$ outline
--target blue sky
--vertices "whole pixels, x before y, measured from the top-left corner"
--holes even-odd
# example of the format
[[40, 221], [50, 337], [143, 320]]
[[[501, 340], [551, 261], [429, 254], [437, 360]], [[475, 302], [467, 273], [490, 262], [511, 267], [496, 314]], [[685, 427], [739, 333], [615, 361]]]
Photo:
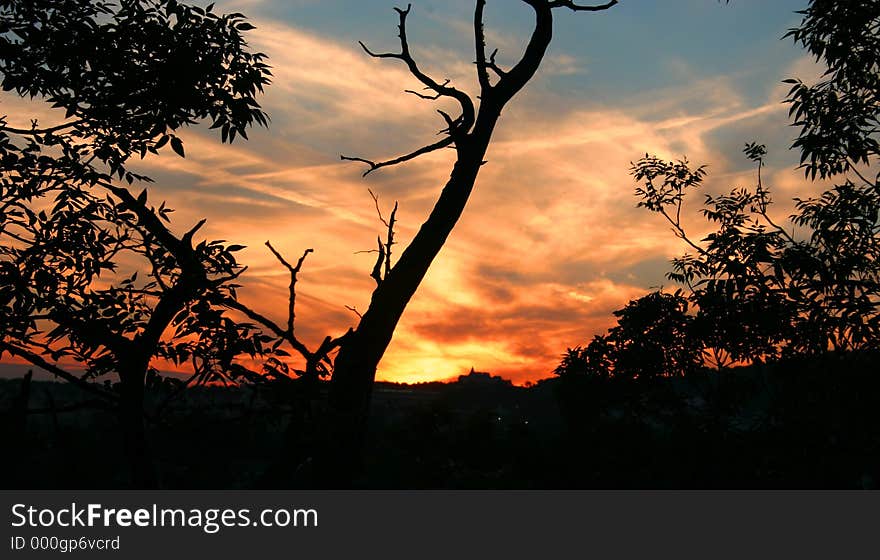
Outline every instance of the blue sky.
[[[795, 11], [805, 6], [801, 0], [735, 0], [730, 4], [708, 0], [625, 0], [612, 9], [600, 14], [579, 14], [559, 13], [551, 52], [575, 57], [583, 71], [561, 79], [551, 80], [552, 86], [602, 102], [608, 102], [645, 91], [675, 86], [695, 76], [742, 75], [739, 85], [747, 95], [764, 95], [768, 82], [778, 79], [780, 72], [803, 54], [790, 40], [782, 40], [783, 33], [799, 21]], [[250, 16], [281, 22], [356, 46], [358, 39], [373, 45], [395, 46], [396, 15], [391, 9], [399, 4], [379, 0], [283, 1], [263, 0], [243, 3], [242, 9]], [[409, 25], [414, 49], [442, 48], [457, 52], [464, 58], [472, 56], [472, 45], [467, 41], [474, 3], [468, 0], [435, 1], [415, 1]], [[498, 0], [488, 3], [486, 21], [490, 31], [512, 42], [522, 44], [531, 28], [530, 7], [514, 0]], [[240, 3], [226, 2], [222, 6], [237, 10]], [[509, 59], [516, 53], [500, 53]]]

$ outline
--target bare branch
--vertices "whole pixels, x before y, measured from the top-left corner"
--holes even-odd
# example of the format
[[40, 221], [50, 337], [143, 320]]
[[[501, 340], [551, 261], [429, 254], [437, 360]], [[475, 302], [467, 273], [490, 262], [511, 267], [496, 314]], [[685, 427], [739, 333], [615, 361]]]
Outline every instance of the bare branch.
[[[389, 222], [384, 218], [381, 210], [379, 204], [379, 197], [370, 189], [368, 189], [368, 193], [369, 193], [374, 202], [375, 208], [380, 221], [387, 227], [389, 227]], [[396, 204], [395, 209], [396, 211]]]
[[295, 288], [298, 278], [297, 277], [307, 256], [315, 250], [311, 249], [306, 249], [295, 266], [290, 265], [279, 252], [273, 247], [268, 240], [265, 244], [273, 254], [290, 272], [289, 294], [288, 311], [287, 332], [293, 340], [294, 337], [295, 310], [296, 293]]
[[487, 67], [485, 30], [483, 20], [485, 4], [485, 0], [477, 0], [475, 8], [474, 23], [476, 60], [478, 79], [484, 96], [491, 87]]
[[487, 60], [486, 53], [486, 49], [485, 26], [483, 20], [483, 16], [486, 0], [477, 0], [476, 5], [474, 23], [476, 51], [476, 62], [479, 81], [484, 97], [492, 87], [489, 77], [488, 70], [492, 70], [499, 78], [503, 78], [507, 73], [497, 65], [496, 60], [498, 50], [496, 47]]
[[379, 205], [379, 198], [372, 190], [367, 189], [374, 202], [378, 217], [382, 224], [387, 228], [386, 239], [384, 243], [384, 252], [381, 238], [378, 240], [379, 244], [379, 258], [375, 267], [371, 275], [378, 283], [381, 279], [376, 278], [376, 274], [381, 270], [383, 261], [384, 261], [385, 277], [389, 274], [392, 266], [391, 256], [392, 254], [392, 246], [395, 244], [394, 239], [394, 228], [396, 221], [396, 215], [398, 208], [398, 203], [396, 200], [389, 219], [385, 219]]
[[527, 4], [532, 7], [535, 13], [535, 26], [521, 58], [492, 89], [492, 93], [497, 95], [497, 102], [506, 103], [532, 78], [539, 67], [552, 38], [553, 23], [552, 4], [544, 0], [522, 0]]
[[486, 64], [487, 68], [492, 70], [501, 78], [505, 77], [508, 73], [502, 69], [497, 65], [496, 60], [498, 49], [494, 49], [490, 56], [489, 60]]
[[564, 7], [574, 11], [589, 11], [593, 12], [606, 10], [618, 4], [618, 0], [612, 0], [604, 4], [598, 5], [578, 5], [572, 0], [554, 0], [549, 3], [550, 8], [555, 8]]
[[[414, 95], [422, 99], [429, 100], [437, 100], [443, 95], [439, 93], [432, 95], [423, 94], [419, 92], [412, 90], [404, 90], [404, 93], [409, 93]], [[450, 83], [449, 78], [442, 84], [444, 87]], [[424, 90], [433, 90], [429, 87], [425, 87]]]
[[0, 351], [5, 351], [12, 355], [19, 357], [68, 382], [106, 401], [116, 402], [119, 398], [114, 394], [110, 393], [70, 373], [56, 365], [49, 362], [39, 355], [24, 348], [1, 341], [0, 342]]
[[342, 160], [359, 162], [367, 164], [369, 168], [363, 175], [365, 176], [378, 169], [412, 160], [424, 154], [450, 146], [457, 140], [468, 134], [475, 121], [475, 109], [474, 104], [468, 94], [449, 85], [449, 79], [441, 84], [421, 71], [410, 52], [406, 29], [406, 21], [411, 9], [411, 3], [406, 9], [394, 8], [399, 15], [398, 35], [401, 49], [399, 53], [385, 52], [381, 53], [370, 50], [362, 41], [358, 43], [369, 56], [376, 58], [387, 58], [401, 60], [406, 64], [411, 74], [425, 86], [425, 90], [433, 91], [434, 94], [421, 93], [414, 90], [406, 90], [406, 92], [427, 100], [436, 100], [442, 97], [449, 97], [457, 100], [461, 108], [461, 115], [456, 119], [447, 119], [448, 128], [444, 132], [448, 133], [449, 137], [430, 145], [421, 148], [410, 153], [390, 160], [378, 162], [358, 157], [340, 156]]
[[440, 131], [440, 134], [447, 133], [454, 129], [456, 125], [456, 120], [452, 118], [449, 114], [442, 110], [438, 109], [437, 111], [442, 117], [447, 124], [447, 128]]
[[229, 308], [237, 310], [250, 319], [270, 329], [278, 337], [290, 343], [291, 347], [306, 359], [310, 359], [313, 354], [305, 345], [272, 320], [237, 301], [228, 297], [222, 304]]
[[359, 319], [362, 319], [363, 317], [362, 313], [359, 312], [356, 307], [347, 305], [346, 304], [345, 308], [350, 311], [354, 313]]
[[574, 11], [589, 11], [593, 12], [606, 10], [618, 4], [618, 0], [614, 0], [600, 5], [584, 5], [578, 4], [571, 0], [522, 0], [534, 9], [536, 18], [534, 29], [521, 59], [510, 70], [506, 72], [493, 89], [498, 95], [497, 101], [505, 103], [523, 88], [534, 75], [541, 63], [552, 38], [553, 30], [553, 22], [552, 9], [557, 8], [567, 8]]
[[389, 220], [387, 223], [386, 252], [385, 265], [385, 277], [387, 278], [391, 271], [392, 265], [392, 247], [394, 244], [394, 227], [396, 220], [396, 215], [398, 208], [398, 202], [395, 201], [394, 207], [390, 215]]
[[449, 97], [457, 100], [463, 112], [456, 120], [441, 112], [447, 124], [447, 129], [440, 132], [449, 134], [447, 138], [396, 158], [379, 162], [363, 158], [340, 155], [341, 160], [360, 162], [369, 166], [362, 176], [366, 176], [377, 169], [406, 162], [428, 153], [451, 146], [455, 141], [468, 133], [475, 120], [475, 112], [474, 103], [466, 93], [449, 85], [449, 80], [439, 83], [421, 71], [410, 52], [406, 30], [406, 20], [411, 8], [411, 3], [406, 9], [394, 8], [399, 15], [399, 36], [401, 49], [399, 53], [386, 52], [380, 53], [371, 50], [362, 42], [358, 43], [370, 57], [396, 59], [404, 62], [412, 74], [425, 86], [425, 90], [434, 92], [434, 94], [421, 93], [414, 90], [406, 90], [406, 92], [427, 100], [436, 100], [442, 97]]
[[32, 121], [32, 129], [21, 129], [5, 126], [0, 126], [0, 131], [5, 132], [22, 135], [37, 135], [53, 133], [64, 129], [73, 127], [84, 122], [81, 118], [74, 121], [60, 124], [55, 126], [42, 129], [36, 128], [36, 120]]
[[376, 262], [370, 275], [376, 282], [377, 286], [381, 285], [383, 279], [382, 274], [382, 270], [383, 264], [386, 258], [386, 252], [385, 247], [380, 237], [377, 237], [378, 249], [378, 257]]
[[368, 165], [369, 169], [362, 174], [365, 177], [376, 170], [381, 168], [399, 164], [408, 161], [412, 160], [422, 155], [439, 150], [451, 145], [454, 141], [453, 136], [448, 136], [443, 139], [433, 144], [421, 148], [410, 153], [390, 160], [377, 162], [363, 158], [341, 155], [340, 159], [344, 161], [351, 161], [364, 163]]
[[474, 107], [473, 102], [467, 94], [453, 87], [448, 86], [448, 82], [440, 84], [421, 71], [410, 53], [406, 29], [406, 21], [411, 9], [410, 3], [406, 9], [394, 8], [399, 15], [399, 37], [401, 48], [401, 53], [376, 53], [370, 50], [363, 42], [359, 42], [364, 51], [369, 55], [375, 58], [391, 58], [403, 61], [407, 66], [411, 74], [428, 88], [443, 96], [451, 97], [459, 101], [464, 115], [469, 115], [468, 122], [473, 123]]
[[374, 58], [391, 58], [395, 59], [404, 60], [404, 56], [399, 53], [392, 53], [388, 52], [382, 53], [378, 53], [370, 50], [362, 41], [358, 41], [358, 43], [365, 52], [370, 56]]

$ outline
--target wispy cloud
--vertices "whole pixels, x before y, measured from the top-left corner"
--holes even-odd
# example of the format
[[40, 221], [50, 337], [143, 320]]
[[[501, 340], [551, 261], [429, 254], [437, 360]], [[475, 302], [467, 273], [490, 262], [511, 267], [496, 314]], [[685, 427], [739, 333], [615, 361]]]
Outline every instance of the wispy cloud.
[[[664, 222], [635, 206], [629, 163], [647, 151], [670, 159], [687, 155], [696, 163], [711, 162], [713, 174], [705, 188], [722, 190], [735, 181], [750, 181], [750, 170], [719, 149], [718, 136], [741, 127], [766, 128], [784, 122], [785, 110], [769, 90], [767, 100], [749, 101], [736, 87], [737, 76], [706, 76], [695, 72], [678, 87], [653, 90], [598, 106], [587, 93], [560, 98], [550, 87], [534, 88], [506, 109], [468, 209], [408, 309], [380, 368], [381, 378], [413, 381], [451, 377], [475, 366], [522, 381], [547, 376], [566, 347], [581, 344], [610, 325], [611, 311], [664, 280], [665, 261], [683, 250]], [[356, 318], [345, 305], [366, 309], [373, 284], [368, 275], [375, 256], [355, 253], [372, 248], [382, 228], [366, 188], [378, 193], [384, 209], [400, 200], [400, 244], [412, 238], [450, 173], [451, 153], [440, 153], [361, 179], [362, 166], [338, 161], [339, 153], [376, 158], [396, 155], [432, 141], [441, 125], [433, 105], [402, 92], [419, 86], [401, 65], [369, 58], [356, 45], [342, 44], [317, 33], [276, 22], [257, 20], [258, 29], [251, 38], [254, 48], [269, 53], [275, 78], [263, 101], [273, 120], [270, 130], [253, 130], [250, 142], [221, 145], [212, 133], [201, 128], [185, 132], [186, 160], [169, 153], [140, 163], [141, 169], [159, 180], [150, 197], [167, 199], [177, 210], [174, 223], [181, 231], [203, 216], [209, 219], [204, 235], [248, 244], [240, 259], [249, 266], [240, 298], [260, 311], [277, 317], [287, 295], [287, 275], [263, 246], [267, 239], [291, 258], [314, 247], [299, 281], [298, 329], [312, 344], [355, 323]], [[472, 85], [473, 64], [455, 51], [423, 47], [421, 61], [440, 78]], [[584, 63], [567, 55], [552, 54], [544, 76], [584, 73]], [[786, 192], [795, 188], [795, 174], [773, 167], [767, 173]], [[490, 43], [514, 54], [520, 43], [503, 34], [489, 35]], [[441, 22], [463, 37], [472, 32], [469, 24], [449, 19]], [[698, 234], [705, 227], [693, 208], [685, 221]]]

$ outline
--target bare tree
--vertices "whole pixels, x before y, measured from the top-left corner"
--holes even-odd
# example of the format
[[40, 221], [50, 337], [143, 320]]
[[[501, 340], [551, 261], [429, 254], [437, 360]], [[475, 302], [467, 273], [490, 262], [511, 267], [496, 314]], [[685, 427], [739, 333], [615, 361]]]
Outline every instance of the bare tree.
[[[283, 328], [248, 310], [248, 315], [288, 340], [314, 368], [317, 363], [330, 363], [329, 353], [335, 350], [329, 396], [329, 416], [325, 425], [324, 444], [317, 454], [316, 473], [320, 484], [338, 486], [350, 484], [358, 468], [376, 370], [406, 307], [461, 215], [473, 189], [496, 125], [504, 107], [532, 78], [540, 66], [552, 38], [554, 12], [558, 10], [600, 12], [617, 5], [617, 0], [597, 5], [582, 5], [570, 0], [523, 0], [534, 12], [534, 28], [523, 55], [513, 66], [504, 69], [497, 61], [497, 49], [488, 54], [484, 26], [485, 0], [476, 0], [474, 15], [475, 66], [480, 90], [478, 102], [446, 80], [438, 80], [425, 73], [412, 55], [406, 25], [412, 7], [397, 8], [400, 50], [396, 52], [375, 52], [361, 42], [362, 49], [371, 57], [401, 61], [423, 86], [424, 90], [407, 92], [426, 100], [452, 99], [461, 111], [456, 117], [438, 110], [446, 125], [440, 140], [398, 157], [379, 161], [358, 157], [341, 156], [343, 160], [367, 164], [366, 175], [383, 168], [407, 162], [429, 153], [447, 148], [455, 149], [456, 159], [450, 177], [427, 219], [396, 262], [392, 262], [394, 213], [384, 222], [388, 230], [387, 240], [378, 242], [378, 260], [371, 274], [377, 284], [368, 307], [359, 317], [358, 325], [337, 339], [328, 337], [316, 352], [309, 351], [294, 337], [292, 305], [287, 328]], [[294, 280], [299, 267], [288, 266]], [[291, 281], [291, 302], [294, 295]]]

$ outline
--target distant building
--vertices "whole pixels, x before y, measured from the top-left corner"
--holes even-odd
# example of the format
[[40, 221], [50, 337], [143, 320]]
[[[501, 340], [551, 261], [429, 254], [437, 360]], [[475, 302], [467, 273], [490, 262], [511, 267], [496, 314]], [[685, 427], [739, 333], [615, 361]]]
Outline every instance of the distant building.
[[459, 375], [457, 383], [470, 387], [505, 386], [512, 386], [512, 382], [499, 376], [494, 376], [486, 372], [476, 372], [473, 367], [467, 375]]

